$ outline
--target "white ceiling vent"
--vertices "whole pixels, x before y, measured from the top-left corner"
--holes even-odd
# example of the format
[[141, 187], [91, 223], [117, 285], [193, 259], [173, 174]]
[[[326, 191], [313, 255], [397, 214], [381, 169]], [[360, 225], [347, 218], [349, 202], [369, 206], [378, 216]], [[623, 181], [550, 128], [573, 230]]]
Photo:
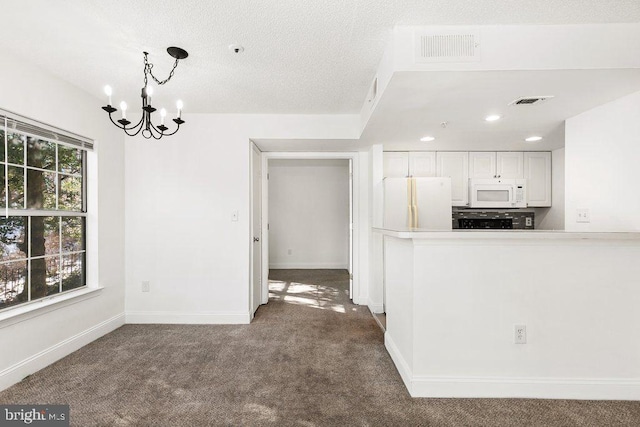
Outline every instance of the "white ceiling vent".
[[508, 105], [530, 105], [542, 103], [544, 101], [554, 97], [555, 96], [528, 96], [530, 97], [525, 97], [519, 98], [509, 103]]
[[463, 33], [432, 33], [416, 32], [415, 37], [415, 58], [417, 63], [452, 62], [471, 62], [480, 60], [479, 32], [468, 31]]

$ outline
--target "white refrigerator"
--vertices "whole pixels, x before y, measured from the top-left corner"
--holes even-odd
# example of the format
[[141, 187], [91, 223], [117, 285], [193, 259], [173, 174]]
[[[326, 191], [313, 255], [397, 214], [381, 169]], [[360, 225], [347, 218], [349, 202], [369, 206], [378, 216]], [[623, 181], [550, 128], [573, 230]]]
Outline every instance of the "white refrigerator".
[[452, 230], [451, 178], [424, 178], [385, 178], [383, 182], [384, 188], [384, 220], [383, 227], [391, 229], [397, 229], [416, 228], [430, 230]]

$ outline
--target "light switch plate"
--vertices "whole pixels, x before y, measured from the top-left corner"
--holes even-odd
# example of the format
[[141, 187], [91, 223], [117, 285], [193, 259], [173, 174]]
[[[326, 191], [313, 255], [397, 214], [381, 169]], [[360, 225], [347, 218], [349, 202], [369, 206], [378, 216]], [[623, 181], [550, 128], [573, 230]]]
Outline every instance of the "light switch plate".
[[233, 211], [232, 214], [232, 220], [233, 222], [237, 222], [238, 220], [238, 215], [239, 215], [238, 211]]

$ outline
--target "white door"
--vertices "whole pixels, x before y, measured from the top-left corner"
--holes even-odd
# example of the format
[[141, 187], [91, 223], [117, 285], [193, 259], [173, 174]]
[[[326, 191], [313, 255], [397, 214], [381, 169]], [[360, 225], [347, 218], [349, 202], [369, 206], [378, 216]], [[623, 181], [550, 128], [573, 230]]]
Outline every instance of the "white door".
[[262, 297], [262, 270], [261, 266], [262, 262], [261, 221], [261, 206], [262, 202], [261, 197], [262, 184], [261, 179], [261, 157], [260, 153], [255, 146], [253, 146], [252, 155], [252, 186], [251, 184], [252, 200], [251, 237], [251, 256], [252, 260], [251, 265], [251, 278], [252, 282], [251, 291], [251, 312], [252, 318], [260, 304]]
[[416, 177], [436, 177], [436, 152], [409, 152], [409, 176]]
[[497, 163], [496, 172], [498, 178], [513, 179], [520, 179], [524, 178], [524, 167], [523, 152], [497, 152]]
[[468, 152], [436, 152], [437, 168], [437, 177], [451, 177], [452, 206], [464, 206], [468, 205], [469, 154]]
[[527, 180], [527, 198], [529, 207], [548, 207], [552, 205], [551, 158], [551, 152], [524, 152], [524, 176]]
[[409, 152], [383, 152], [383, 177], [396, 177], [403, 178], [408, 176], [409, 168]]
[[496, 178], [496, 152], [469, 152], [469, 178], [477, 179], [479, 178], [483, 179]]

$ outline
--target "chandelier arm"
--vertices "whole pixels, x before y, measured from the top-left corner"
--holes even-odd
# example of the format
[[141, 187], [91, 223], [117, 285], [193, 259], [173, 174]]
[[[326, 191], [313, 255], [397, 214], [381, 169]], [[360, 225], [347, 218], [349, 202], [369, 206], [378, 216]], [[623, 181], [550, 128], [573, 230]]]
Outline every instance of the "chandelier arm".
[[[143, 119], [141, 119], [137, 124], [128, 128], [122, 128], [127, 135], [130, 136], [134, 136], [138, 134], [142, 130], [143, 124]], [[135, 130], [135, 132], [131, 133], [127, 131], [133, 131]]]
[[121, 125], [115, 121], [114, 121], [112, 117], [112, 113], [109, 113], [109, 117], [111, 121], [114, 125], [120, 129], [124, 130], [125, 128], [125, 127]]
[[141, 125], [143, 121], [143, 117], [137, 124], [130, 127], [125, 127], [127, 126], [122, 125], [116, 121], [113, 120], [112, 113], [109, 113], [109, 117], [111, 121], [114, 125], [120, 129], [125, 131], [129, 136], [133, 136], [138, 133], [137, 132], [132, 135], [127, 132], [129, 130], [135, 129]]
[[149, 122], [150, 126], [152, 129], [153, 130], [160, 135], [161, 138], [164, 134], [161, 130], [156, 127], [152, 122]]
[[[155, 140], [159, 140], [164, 136], [160, 131], [159, 136], [156, 136], [156, 133], [152, 131], [151, 130], [150, 134]], [[155, 127], [151, 126], [155, 129]]]
[[170, 136], [176, 134], [180, 127], [180, 124], [177, 124], [177, 128], [171, 133], [163, 133], [163, 136]]

